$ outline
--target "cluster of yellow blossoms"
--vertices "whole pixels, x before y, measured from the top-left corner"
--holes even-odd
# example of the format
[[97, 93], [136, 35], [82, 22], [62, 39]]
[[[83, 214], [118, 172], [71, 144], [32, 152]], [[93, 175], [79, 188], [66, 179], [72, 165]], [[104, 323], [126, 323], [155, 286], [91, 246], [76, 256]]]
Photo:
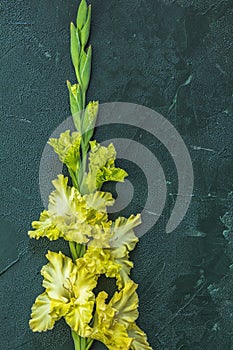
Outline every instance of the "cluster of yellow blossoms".
[[[49, 251], [47, 255], [48, 263], [41, 270], [45, 292], [38, 296], [32, 308], [30, 324], [31, 330], [40, 332], [52, 329], [56, 321], [63, 317], [72, 330], [79, 336], [91, 340], [95, 339], [102, 342], [111, 350], [152, 350], [148, 343], [145, 333], [134, 323], [138, 317], [138, 297], [136, 292], [137, 286], [130, 278], [130, 271], [133, 265], [129, 258], [129, 252], [133, 250], [138, 240], [133, 230], [140, 222], [140, 215], [131, 215], [128, 219], [120, 216], [114, 222], [108, 219], [107, 208], [115, 203], [111, 193], [100, 191], [102, 184], [107, 181], [123, 181], [127, 173], [123, 170], [115, 167], [116, 152], [112, 143], [107, 147], [101, 146], [95, 142], [90, 142], [91, 149], [89, 159], [88, 171], [83, 178], [80, 188], [68, 185], [68, 179], [61, 174], [53, 183], [55, 190], [50, 194], [48, 209], [42, 212], [39, 220], [32, 223], [33, 230], [28, 232], [31, 238], [46, 237], [51, 240], [62, 238], [74, 244], [77, 252], [79, 247], [85, 247], [81, 254], [72, 259], [63, 254]], [[71, 133], [67, 131], [57, 139], [50, 139], [49, 143], [71, 172], [79, 168], [81, 137], [78, 132]], [[106, 302], [108, 295], [104, 290], [95, 295], [94, 290], [101, 275], [116, 279], [118, 289], [110, 300]], [[87, 342], [85, 349], [89, 349], [91, 344]]]

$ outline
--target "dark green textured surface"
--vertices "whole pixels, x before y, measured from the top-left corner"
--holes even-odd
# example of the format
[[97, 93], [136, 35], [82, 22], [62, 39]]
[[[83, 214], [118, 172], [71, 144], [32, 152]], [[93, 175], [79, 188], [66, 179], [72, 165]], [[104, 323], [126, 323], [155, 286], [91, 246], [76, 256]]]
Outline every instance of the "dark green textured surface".
[[[232, 1], [208, 0], [157, 0], [114, 0], [92, 0], [93, 10], [93, 20], [91, 42], [94, 49], [93, 69], [89, 97], [104, 102], [117, 101], [132, 102], [150, 107], [161, 113], [171, 121], [183, 137], [191, 154], [195, 175], [194, 195], [188, 214], [173, 234], [166, 235], [164, 229], [172, 203], [172, 195], [168, 196], [166, 209], [158, 224], [141, 240], [132, 256], [135, 263], [133, 277], [139, 285], [140, 307], [139, 324], [147, 333], [153, 349], [172, 350], [233, 350], [232, 328], [233, 322], [232, 270], [228, 266], [233, 263], [232, 244], [232, 196], [227, 195], [232, 191], [233, 166], [232, 161], [232, 78], [230, 68], [232, 64]], [[0, 236], [0, 266], [2, 273], [0, 277], [0, 308], [1, 319], [0, 350], [60, 349], [71, 350], [72, 346], [68, 329], [63, 321], [59, 322], [53, 331], [42, 334], [33, 334], [28, 327], [31, 306], [37, 294], [42, 292], [40, 270], [45, 261], [44, 255], [48, 249], [62, 250], [68, 254], [68, 249], [63, 242], [29, 241], [26, 233], [32, 220], [37, 218], [42, 208], [38, 183], [38, 172], [41, 153], [50, 134], [69, 114], [68, 101], [65, 80], [75, 81], [69, 54], [69, 21], [74, 20], [78, 2], [61, 0], [53, 1], [17, 0], [1, 2], [1, 78], [2, 82], [1, 127]], [[159, 149], [160, 157], [165, 159], [164, 169], [171, 184], [167, 191], [171, 194], [177, 192], [175, 171], [165, 155]], [[145, 184], [139, 180], [137, 196], [143, 196]], [[178, 90], [177, 104], [168, 112]], [[189, 85], [180, 87], [191, 75], [193, 79]], [[102, 129], [97, 134], [100, 139], [109, 131]], [[95, 343], [93, 350], [104, 349], [103, 344]], [[219, 218], [229, 211], [223, 224]], [[225, 237], [222, 233], [227, 226], [229, 230]], [[153, 142], [156, 156], [156, 141], [147, 140]], [[138, 173], [132, 170], [131, 179]], [[117, 130], [119, 138], [124, 131]]]

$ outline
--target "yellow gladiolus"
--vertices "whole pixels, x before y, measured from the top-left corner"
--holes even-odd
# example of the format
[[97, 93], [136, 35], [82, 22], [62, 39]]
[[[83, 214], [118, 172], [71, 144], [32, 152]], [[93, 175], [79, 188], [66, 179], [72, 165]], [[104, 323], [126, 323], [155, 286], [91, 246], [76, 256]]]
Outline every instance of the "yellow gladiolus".
[[92, 236], [92, 228], [94, 231], [95, 225], [103, 225], [108, 222], [108, 217], [106, 211], [107, 206], [113, 205], [114, 201], [111, 193], [96, 191], [95, 193], [82, 196], [76, 188], [68, 186], [68, 178], [59, 174], [57, 179], [52, 182], [56, 190], [50, 194], [49, 201], [48, 210], [44, 210], [41, 215], [39, 221], [34, 221], [31, 226], [36, 230], [27, 232], [31, 238], [47, 237], [51, 240], [62, 238], [68, 241], [74, 242], [82, 244], [88, 242]]
[[81, 259], [73, 263], [71, 258], [66, 257], [64, 254], [60, 253], [50, 252], [46, 255], [49, 263], [42, 268], [41, 273], [44, 278], [43, 285], [45, 288], [45, 292], [38, 297], [32, 307], [30, 326], [32, 330], [40, 332], [52, 329], [56, 321], [63, 317], [70, 326], [74, 330], [81, 336], [86, 336], [88, 333], [90, 320], [92, 319], [92, 315], [95, 297], [93, 291], [97, 283], [97, 276], [93, 275], [89, 272]]

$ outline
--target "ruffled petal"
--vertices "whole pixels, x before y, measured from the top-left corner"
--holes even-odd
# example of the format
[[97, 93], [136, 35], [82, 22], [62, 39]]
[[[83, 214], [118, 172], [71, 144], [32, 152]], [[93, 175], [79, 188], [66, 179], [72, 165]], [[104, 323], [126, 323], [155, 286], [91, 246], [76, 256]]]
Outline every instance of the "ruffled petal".
[[111, 238], [113, 234], [111, 227], [111, 221], [107, 221], [109, 222], [102, 222], [101, 226], [100, 224], [92, 226], [92, 232], [91, 239], [88, 244], [88, 246], [92, 247], [101, 248], [110, 248], [110, 244], [109, 243]]
[[116, 169], [113, 158], [106, 163], [106, 166], [104, 166], [100, 169], [99, 170], [96, 175], [96, 180], [97, 188], [101, 188], [102, 184], [105, 182], [111, 181], [120, 182], [124, 182], [125, 177], [128, 175], [126, 171], [120, 168], [117, 168]]
[[105, 302], [108, 297], [108, 294], [104, 291], [100, 291], [102, 292], [99, 292], [96, 298], [96, 316], [95, 320], [94, 327], [95, 328], [99, 327], [102, 323], [104, 323], [106, 328], [108, 328], [112, 326], [114, 315], [115, 317], [116, 310], [113, 309], [110, 305]]
[[59, 319], [67, 314], [70, 308], [71, 304], [72, 303], [65, 303], [61, 301], [57, 300], [51, 299], [50, 308], [50, 315], [54, 318]]
[[87, 268], [83, 259], [78, 259], [76, 260], [77, 272], [77, 277], [74, 283], [74, 294], [76, 302], [76, 304], [86, 304], [88, 300], [93, 300], [94, 296], [93, 289], [96, 287], [97, 283], [98, 276], [90, 272]]
[[114, 261], [111, 256], [111, 250], [109, 249], [103, 249], [93, 246], [88, 246], [87, 250], [83, 258], [82, 258], [88, 270], [89, 271], [93, 274], [97, 275], [106, 274], [107, 277], [116, 277], [116, 276], [119, 272], [121, 266]]
[[97, 284], [97, 276], [91, 273], [87, 269], [82, 259], [76, 259], [77, 272], [76, 279], [73, 285], [73, 290], [74, 294], [71, 300], [72, 301], [72, 305], [69, 312], [65, 317], [66, 321], [70, 326], [73, 330], [83, 337], [87, 337], [89, 335], [90, 329], [88, 325], [92, 318], [92, 314], [94, 305], [94, 301], [95, 297], [93, 291]]
[[47, 212], [49, 211], [44, 210], [41, 214], [40, 216], [40, 220], [38, 221], [33, 221], [32, 223], [32, 227], [35, 231], [29, 231], [28, 234], [30, 238], [33, 238], [38, 239], [42, 237], [46, 237], [50, 240], [56, 240], [61, 237], [63, 237], [63, 234], [58, 227], [54, 224], [51, 213]]
[[67, 224], [75, 219], [77, 210], [77, 203], [84, 205], [85, 204], [84, 199], [82, 204], [82, 200], [81, 196], [77, 189], [73, 187], [68, 186], [68, 178], [60, 174], [57, 179], [53, 180], [52, 182], [56, 190], [52, 192], [49, 197], [49, 204], [48, 209], [54, 216], [58, 217], [62, 217], [67, 220]]
[[138, 294], [137, 296], [136, 290], [138, 286], [131, 279], [120, 292], [115, 292], [115, 293], [109, 303], [109, 304], [112, 308], [117, 310], [117, 313], [114, 319], [123, 324], [127, 327], [129, 323], [131, 323], [135, 321], [138, 317]]
[[92, 273], [98, 275], [104, 274], [108, 277], [115, 278], [117, 279], [117, 285], [119, 290], [123, 288], [130, 279], [129, 274], [130, 276], [130, 271], [133, 266], [133, 262], [129, 260], [129, 253], [126, 247], [124, 246], [114, 249], [100, 248], [95, 245], [92, 246], [89, 242], [87, 250], [83, 258], [82, 258], [85, 262], [87, 269]]
[[61, 252], [57, 253], [49, 251], [46, 256], [49, 262], [49, 263], [42, 268], [41, 273], [44, 278], [43, 285], [50, 298], [61, 301], [65, 303], [68, 303], [74, 293], [73, 286], [76, 280], [78, 268], [72, 261], [72, 259], [67, 257], [63, 254]]
[[74, 222], [76, 223], [73, 223], [68, 226], [64, 225], [62, 226], [63, 234], [63, 238], [68, 241], [73, 242], [79, 243], [80, 244], [84, 244], [88, 243], [90, 238], [92, 235], [92, 229], [93, 229], [92, 225], [90, 225], [86, 223]]
[[150, 347], [149, 343], [148, 343], [146, 334], [134, 323], [128, 326], [128, 333], [130, 337], [134, 339], [132, 343], [131, 348], [133, 350], [153, 350], [152, 347]]
[[47, 293], [46, 292], [38, 296], [32, 308], [31, 318], [29, 322], [30, 328], [35, 332], [40, 332], [48, 330], [51, 330], [54, 326], [55, 322], [58, 318], [57, 316], [53, 318], [50, 314], [51, 308], [51, 301]]
[[117, 280], [117, 285], [119, 289], [123, 288], [130, 279], [129, 275], [130, 275], [131, 268], [134, 266], [133, 262], [129, 260], [129, 252], [126, 247], [127, 246], [122, 246], [118, 248], [116, 248], [111, 250], [111, 259], [119, 266], [120, 266], [119, 270], [115, 276]]
[[127, 219], [123, 217], [120, 217], [116, 219], [112, 226], [112, 229], [114, 233], [113, 236], [110, 241], [110, 245], [113, 249], [114, 248], [120, 247], [125, 245], [129, 251], [133, 250], [138, 240], [133, 230], [133, 228], [137, 226], [141, 223], [140, 214], [136, 215], [136, 216], [132, 215]]
[[115, 318], [117, 313], [117, 310], [113, 308], [110, 304], [106, 304], [105, 301], [108, 296], [107, 292], [100, 292], [96, 299], [96, 312], [94, 324], [92, 334], [89, 336], [92, 338], [98, 340], [102, 342], [106, 345], [108, 349], [113, 350], [125, 350], [130, 349], [131, 344], [133, 339], [129, 337], [125, 326], [118, 322], [117, 323]]
[[108, 192], [96, 191], [97, 192], [85, 195], [84, 194], [84, 198], [87, 204], [87, 207], [90, 208], [97, 210], [97, 211], [106, 212], [106, 208], [107, 206], [111, 206], [113, 205], [115, 201], [111, 193]]
[[94, 301], [90, 301], [83, 304], [81, 305], [77, 303], [73, 303], [73, 304], [70, 309], [70, 310], [65, 317], [65, 319], [67, 323], [72, 329], [73, 330], [81, 336], [83, 337], [87, 337], [90, 335], [91, 329], [88, 324], [89, 324], [92, 318], [92, 314], [94, 305]]

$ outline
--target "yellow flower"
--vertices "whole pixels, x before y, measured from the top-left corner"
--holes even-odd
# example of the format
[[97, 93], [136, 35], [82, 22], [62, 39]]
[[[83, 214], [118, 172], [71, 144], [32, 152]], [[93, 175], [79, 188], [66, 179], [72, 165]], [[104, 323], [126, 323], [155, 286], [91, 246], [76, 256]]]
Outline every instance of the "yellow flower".
[[66, 164], [68, 168], [72, 170], [74, 173], [79, 169], [80, 161], [80, 155], [81, 135], [77, 132], [73, 132], [70, 136], [70, 130], [67, 130], [63, 133], [61, 133], [59, 138], [58, 139], [54, 138], [50, 138], [48, 142], [48, 144], [52, 146], [54, 150], [58, 155], [62, 163]]
[[127, 174], [123, 169], [117, 168], [115, 166], [116, 152], [112, 143], [107, 147], [101, 146], [95, 141], [90, 141], [91, 150], [89, 160], [88, 173], [83, 182], [81, 187], [82, 193], [91, 193], [101, 188], [102, 184], [107, 181], [118, 181], [123, 182]]
[[129, 337], [127, 332], [128, 322], [133, 323], [138, 316], [137, 306], [138, 308], [138, 298], [136, 292], [137, 285], [131, 280], [120, 292], [116, 292], [108, 304], [105, 303], [106, 298], [109, 297], [107, 293], [103, 291], [99, 293], [96, 299], [96, 312], [94, 320], [93, 330], [89, 337], [96, 339], [102, 342], [111, 350], [125, 350], [130, 349], [133, 339]]
[[116, 311], [110, 308], [109, 306], [105, 304], [105, 300], [108, 295], [104, 292], [100, 292], [96, 299], [96, 315], [94, 329], [90, 336], [93, 340], [94, 339], [98, 340], [106, 345], [108, 349], [113, 350], [129, 350], [133, 339], [128, 337], [127, 331], [124, 325], [116, 322], [114, 322], [114, 316]]
[[129, 275], [130, 271], [133, 266], [133, 262], [129, 260], [129, 253], [125, 246], [123, 247], [115, 249], [101, 248], [90, 246], [89, 245], [85, 254], [82, 259], [84, 260], [88, 270], [94, 274], [104, 274], [108, 277], [114, 278], [115, 277], [117, 281], [117, 285], [119, 289], [123, 288], [130, 279]]
[[129, 275], [130, 271], [133, 266], [133, 262], [129, 260], [129, 254], [126, 248], [122, 247], [117, 249], [100, 248], [88, 246], [87, 250], [83, 258], [88, 269], [91, 273], [96, 274], [104, 274], [108, 277], [115, 278], [117, 279], [117, 285], [120, 290], [130, 279]]
[[116, 277], [116, 276], [119, 272], [121, 266], [115, 262], [112, 258], [110, 249], [104, 249], [96, 247], [90, 246], [89, 245], [85, 254], [82, 259], [83, 259], [88, 270], [93, 274], [98, 274], [96, 275], [104, 274], [108, 277]]
[[129, 275], [130, 271], [133, 266], [133, 262], [129, 261], [129, 253], [135, 246], [138, 240], [133, 231], [134, 227], [141, 223], [139, 214], [135, 216], [131, 215], [128, 219], [121, 217], [117, 219], [114, 223], [109, 222], [105, 223], [102, 223], [102, 226], [96, 225], [92, 232], [92, 239], [88, 244], [87, 252], [83, 258], [85, 261], [86, 265], [91, 272], [95, 274], [104, 274], [108, 277], [116, 277], [118, 288], [120, 289], [125, 286], [130, 279]]
[[107, 222], [108, 218], [106, 211], [106, 206], [114, 204], [114, 200], [111, 194], [98, 191], [92, 194], [82, 196], [76, 188], [68, 186], [68, 179], [62, 175], [58, 175], [58, 179], [54, 180], [53, 183], [55, 190], [50, 194], [48, 209], [43, 212], [42, 213], [39, 221], [33, 221], [32, 226], [36, 231], [29, 231], [29, 237], [38, 239], [41, 237], [47, 237], [51, 240], [55, 240], [61, 237], [66, 240], [83, 244], [88, 242], [92, 236], [92, 231], [95, 227], [95, 225], [102, 225]]
[[115, 293], [109, 303], [109, 305], [113, 309], [117, 310], [117, 311], [114, 317], [115, 321], [116, 321], [123, 324], [127, 327], [130, 323], [134, 322], [138, 317], [138, 296], [136, 292], [138, 285], [136, 284], [131, 280], [126, 283], [126, 284], [123, 289], [122, 288], [119, 292], [115, 292]]
[[93, 291], [97, 283], [97, 276], [92, 275], [86, 268], [82, 260], [78, 259], [74, 264], [71, 259], [61, 253], [49, 252], [46, 256], [49, 262], [49, 263], [42, 268], [41, 273], [44, 278], [43, 285], [45, 288], [45, 292], [39, 296], [32, 307], [30, 326], [33, 331], [45, 331], [53, 328], [55, 322], [63, 316], [72, 329], [82, 336], [87, 336], [88, 332], [90, 332], [89, 322], [91, 321], [95, 297]]

